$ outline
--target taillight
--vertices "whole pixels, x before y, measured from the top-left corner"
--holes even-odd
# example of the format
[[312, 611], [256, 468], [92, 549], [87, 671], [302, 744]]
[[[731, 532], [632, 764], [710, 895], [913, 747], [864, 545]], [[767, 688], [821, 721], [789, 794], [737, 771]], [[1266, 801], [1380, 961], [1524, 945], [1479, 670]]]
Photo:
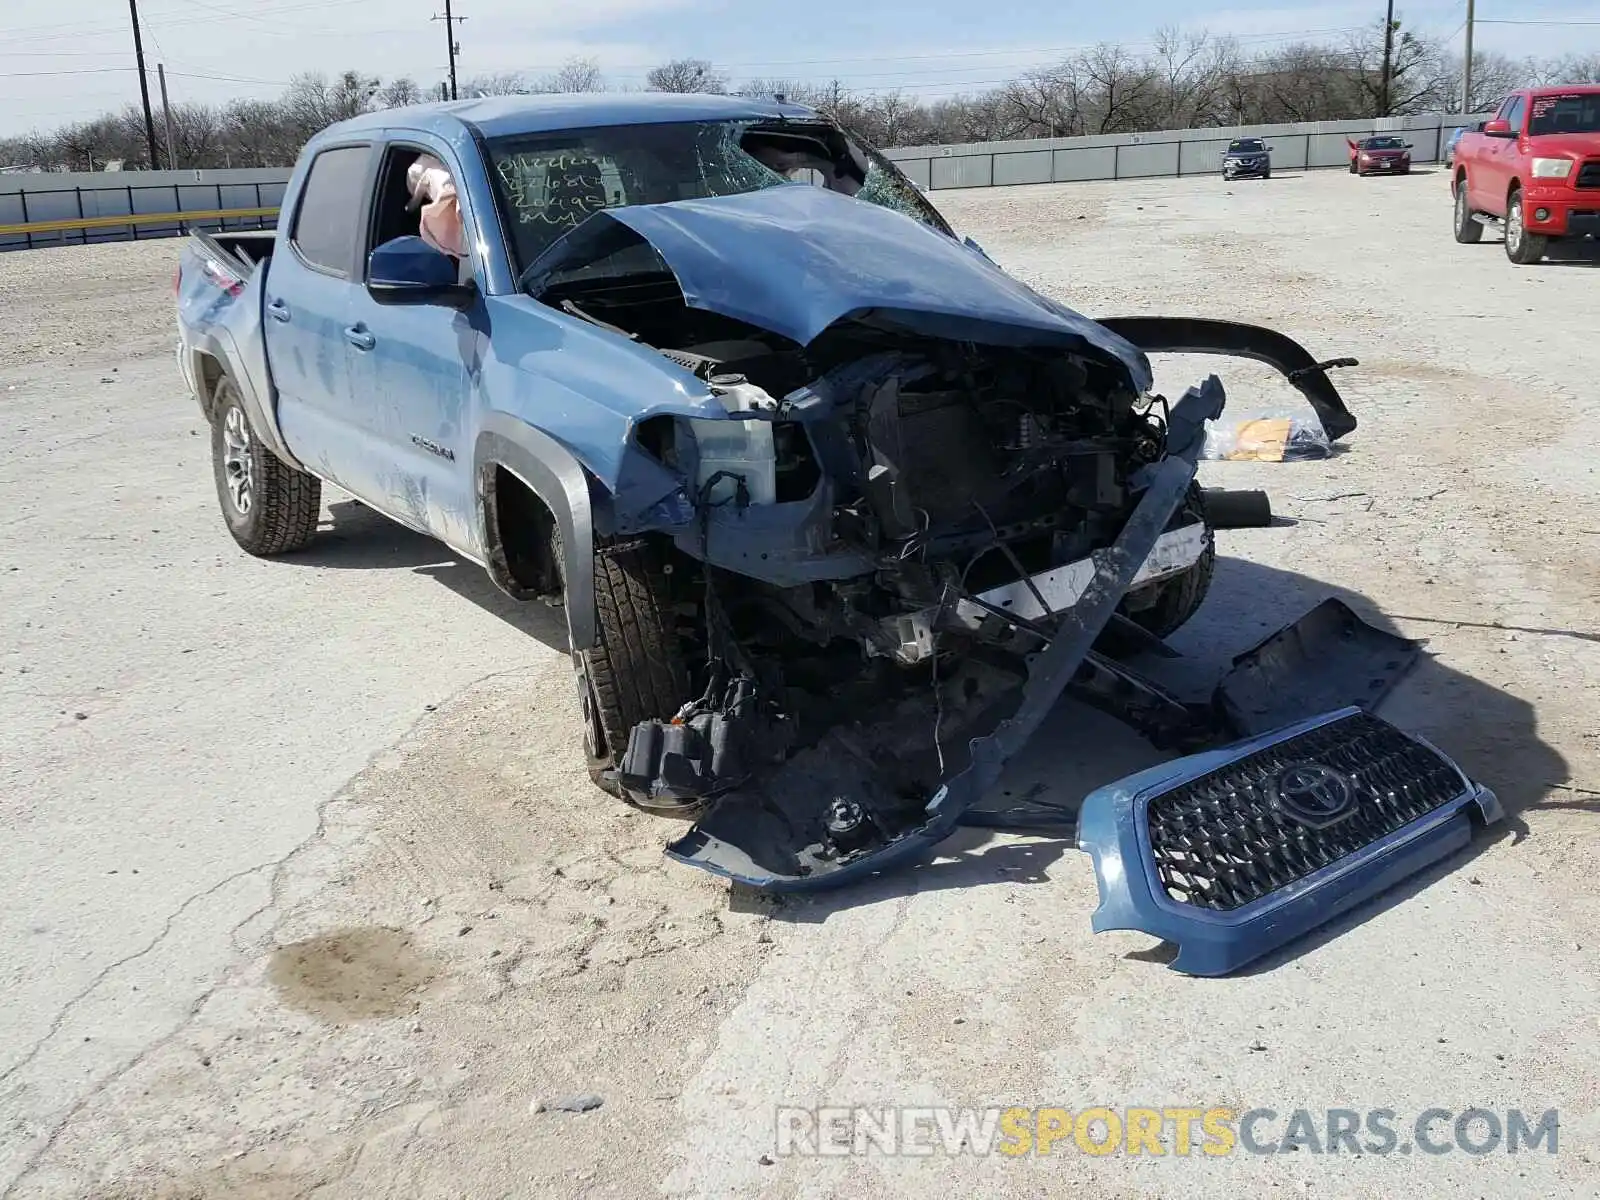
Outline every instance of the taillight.
[[206, 274], [231, 297], [236, 297], [242, 293], [244, 289], [243, 281], [220, 265], [207, 261], [205, 268]]

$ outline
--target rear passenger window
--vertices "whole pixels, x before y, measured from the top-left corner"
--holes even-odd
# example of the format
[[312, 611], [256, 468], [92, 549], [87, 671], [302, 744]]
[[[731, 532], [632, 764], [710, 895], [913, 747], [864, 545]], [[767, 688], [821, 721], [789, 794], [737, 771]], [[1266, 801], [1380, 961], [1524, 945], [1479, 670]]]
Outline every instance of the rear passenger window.
[[310, 265], [346, 277], [356, 253], [364, 205], [370, 149], [366, 146], [329, 149], [319, 154], [313, 162], [295, 217], [291, 242]]

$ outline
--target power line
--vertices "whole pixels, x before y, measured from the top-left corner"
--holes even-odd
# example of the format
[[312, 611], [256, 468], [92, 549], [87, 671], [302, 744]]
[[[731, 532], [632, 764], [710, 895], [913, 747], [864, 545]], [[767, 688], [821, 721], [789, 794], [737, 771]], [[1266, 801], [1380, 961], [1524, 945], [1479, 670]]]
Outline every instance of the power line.
[[1600, 20], [1556, 20], [1534, 19], [1492, 19], [1478, 18], [1476, 24], [1534, 26], [1563, 27], [1577, 27], [1600, 26]]

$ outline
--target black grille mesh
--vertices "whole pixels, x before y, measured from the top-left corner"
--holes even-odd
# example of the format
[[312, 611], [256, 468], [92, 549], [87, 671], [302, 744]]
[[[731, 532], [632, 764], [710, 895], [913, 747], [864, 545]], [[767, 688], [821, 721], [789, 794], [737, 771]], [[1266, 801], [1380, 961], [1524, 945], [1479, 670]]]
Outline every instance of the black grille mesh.
[[1600, 159], [1593, 159], [1585, 162], [1579, 169], [1575, 182], [1576, 188], [1589, 189], [1600, 189]]
[[[1231, 910], [1259, 899], [1338, 860], [1428, 814], [1463, 793], [1462, 777], [1445, 758], [1384, 722], [1362, 712], [1322, 726], [1256, 752], [1151, 800], [1147, 812], [1149, 839], [1160, 883], [1172, 899], [1212, 910]], [[1268, 781], [1284, 766], [1310, 762], [1335, 769], [1355, 782], [1355, 812], [1337, 823], [1322, 829], [1308, 828], [1276, 809], [1267, 792]]]

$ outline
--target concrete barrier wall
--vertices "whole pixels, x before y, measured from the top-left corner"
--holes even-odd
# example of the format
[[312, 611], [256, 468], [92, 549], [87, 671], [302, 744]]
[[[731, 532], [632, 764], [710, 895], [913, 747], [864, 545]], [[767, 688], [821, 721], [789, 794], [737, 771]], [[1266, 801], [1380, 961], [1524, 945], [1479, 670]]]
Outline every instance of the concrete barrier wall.
[[1444, 145], [1455, 128], [1487, 119], [1487, 115], [1427, 115], [1377, 120], [1266, 125], [903, 148], [884, 151], [915, 183], [929, 190], [1014, 184], [1168, 177], [1218, 173], [1227, 144], [1235, 138], [1260, 137], [1271, 145], [1274, 170], [1346, 167], [1349, 140], [1386, 132], [1401, 135], [1413, 144], [1413, 162], [1439, 162]]

